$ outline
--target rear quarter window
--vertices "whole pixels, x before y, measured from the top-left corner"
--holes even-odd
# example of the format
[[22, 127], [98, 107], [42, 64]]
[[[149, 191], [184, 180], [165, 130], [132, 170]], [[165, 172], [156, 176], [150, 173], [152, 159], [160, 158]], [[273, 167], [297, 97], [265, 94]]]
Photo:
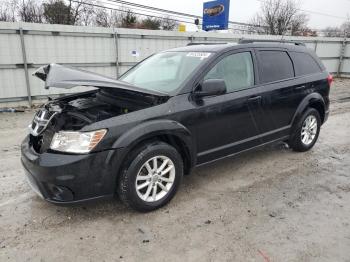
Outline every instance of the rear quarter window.
[[296, 76], [300, 76], [312, 74], [319, 73], [322, 71], [320, 67], [317, 63], [312, 56], [307, 53], [294, 52], [290, 52], [290, 54], [294, 63], [295, 71]]
[[265, 51], [259, 51], [259, 55], [260, 79], [262, 83], [265, 83], [292, 78], [294, 77], [294, 73], [293, 64], [287, 52], [283, 51], [273, 51], [267, 50]]

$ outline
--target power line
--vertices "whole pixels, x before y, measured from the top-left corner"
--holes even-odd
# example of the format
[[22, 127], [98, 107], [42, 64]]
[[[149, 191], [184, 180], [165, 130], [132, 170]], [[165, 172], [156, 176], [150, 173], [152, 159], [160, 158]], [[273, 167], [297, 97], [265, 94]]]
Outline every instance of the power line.
[[[119, 7], [123, 7], [123, 4], [122, 6], [118, 5], [113, 1], [112, 2], [114, 3], [108, 3], [112, 1], [110, 0], [103, 0], [108, 2], [101, 2], [104, 4], [110, 5], [114, 5]], [[160, 15], [165, 14], [158, 11], [151, 11], [147, 10], [147, 13], [156, 14]], [[183, 15], [179, 16], [181, 15], [173, 15], [170, 17], [180, 17], [180, 19], [184, 19], [183, 18], [187, 19], [191, 19], [190, 18], [186, 18]], [[136, 7], [133, 7], [133, 9], [144, 11], [145, 11], [144, 9]], [[192, 22], [188, 22], [188, 23], [192, 23], [193, 20], [190, 21]]]
[[346, 17], [336, 16], [334, 15], [321, 12], [314, 11], [302, 9], [298, 9], [298, 10], [314, 14], [325, 16], [336, 18], [341, 19], [347, 19]]
[[147, 6], [135, 3], [125, 1], [117, 0], [106, 0], [108, 1], [122, 4], [136, 7], [140, 7], [140, 8], [153, 10], [158, 11], [165, 13], [173, 14], [178, 15], [190, 17], [195, 18], [201, 18], [200, 16], [184, 13], [175, 11], [158, 8], [149, 6]]
[[[102, 5], [91, 3], [89, 3], [81, 1], [75, 0], [70, 0], [73, 2], [86, 5], [92, 6], [104, 9], [112, 10], [122, 12], [128, 13], [130, 11], [121, 9], [116, 8], [108, 7]], [[156, 18], [164, 20], [165, 18], [163, 17], [151, 15], [148, 15], [136, 12], [132, 12], [137, 15], [149, 17]], [[168, 20], [179, 22], [187, 23], [191, 23], [191, 22], [175, 19], [173, 19], [169, 18]], [[195, 23], [193, 22], [192, 22], [193, 24]]]
[[[296, 8], [297, 10], [309, 13], [325, 16], [330, 17], [341, 19], [347, 19], [346, 17], [338, 16], [331, 14], [315, 11], [302, 9], [300, 8]], [[264, 0], [256, 0], [263, 3], [268, 3], [268, 1]], [[347, 0], [349, 1], [350, 1], [350, 0]]]
[[[116, 8], [110, 7], [103, 5], [76, 0], [70, 0], [73, 2], [86, 5], [92, 6], [104, 9], [113, 10], [121, 12], [129, 12], [129, 10], [125, 10]], [[190, 24], [194, 24], [194, 21], [191, 21], [191, 22], [178, 19], [166, 18], [160, 16], [150, 15], [142, 13], [132, 11], [134, 14], [147, 17], [155, 18], [163, 20], [167, 19], [168, 20], [172, 21], [185, 23]], [[247, 32], [252, 31], [252, 29], [248, 29], [232, 28], [227, 28], [229, 29], [238, 31]], [[243, 24], [245, 23], [240, 23], [232, 22], [239, 25], [243, 25], [245, 26], [250, 25], [248, 26], [253, 26], [255, 25]], [[107, 1], [112, 1], [110, 0], [104, 0]], [[256, 27], [258, 27], [258, 26], [254, 26]]]
[[[190, 14], [176, 11], [169, 10], [155, 7], [142, 5], [140, 4], [130, 2], [121, 0], [106, 0], [108, 1], [135, 7], [139, 7], [145, 9], [162, 12], [165, 13], [182, 16], [189, 17], [202, 20], [202, 17], [197, 15]], [[229, 21], [230, 25], [231, 24], [246, 26], [256, 26], [251, 24], [239, 22]]]

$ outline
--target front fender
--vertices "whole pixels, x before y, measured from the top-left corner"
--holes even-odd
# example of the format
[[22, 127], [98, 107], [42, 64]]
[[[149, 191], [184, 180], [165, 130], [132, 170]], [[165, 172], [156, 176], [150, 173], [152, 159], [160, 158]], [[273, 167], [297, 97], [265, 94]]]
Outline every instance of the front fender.
[[184, 141], [187, 146], [192, 146], [192, 136], [189, 130], [184, 126], [180, 123], [172, 120], [153, 120], [151, 121], [144, 122], [136, 126], [118, 138], [113, 145], [113, 148], [121, 148], [128, 147], [132, 144], [136, 144], [140, 141], [154, 136], [159, 135], [165, 134], [177, 136]]
[[293, 126], [295, 122], [296, 121], [300, 118], [305, 110], [309, 105], [318, 102], [316, 103], [321, 103], [324, 109], [325, 109], [325, 102], [322, 96], [318, 93], [312, 93], [308, 95], [301, 101], [301, 102], [297, 108], [297, 109], [293, 117], [291, 122], [291, 126]]
[[107, 164], [111, 161], [117, 161], [117, 170], [118, 172], [123, 162], [130, 151], [142, 141], [158, 136], [163, 135], [174, 136], [179, 139], [186, 147], [188, 151], [190, 159], [191, 166], [194, 166], [195, 164], [196, 149], [194, 139], [190, 131], [184, 126], [180, 123], [172, 120], [154, 120], [141, 123], [122, 135], [114, 142], [112, 147], [117, 150], [111, 152], [107, 158]]

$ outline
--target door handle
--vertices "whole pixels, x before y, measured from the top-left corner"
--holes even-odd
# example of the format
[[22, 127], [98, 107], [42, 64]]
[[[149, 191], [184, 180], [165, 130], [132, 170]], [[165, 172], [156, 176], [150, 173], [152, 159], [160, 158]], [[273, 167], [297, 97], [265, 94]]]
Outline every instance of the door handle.
[[304, 85], [300, 86], [299, 86], [294, 89], [299, 90], [306, 88], [306, 86]]
[[261, 101], [261, 98], [263, 97], [259, 96], [254, 96], [248, 99], [249, 102]]
[[259, 106], [261, 105], [262, 97], [260, 96], [255, 96], [248, 98], [247, 102], [248, 106], [248, 107], [252, 106], [256, 105], [254, 106], [259, 105]]

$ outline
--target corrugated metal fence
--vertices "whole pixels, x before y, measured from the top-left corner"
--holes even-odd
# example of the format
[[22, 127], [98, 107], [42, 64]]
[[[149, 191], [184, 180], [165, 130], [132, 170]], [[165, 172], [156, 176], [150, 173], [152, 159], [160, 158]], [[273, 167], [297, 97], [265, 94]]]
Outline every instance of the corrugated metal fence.
[[[41, 81], [31, 75], [38, 67], [50, 63], [58, 63], [77, 67], [109, 76], [116, 77], [141, 60], [156, 52], [167, 49], [186, 45], [191, 42], [236, 42], [242, 38], [277, 39], [282, 37], [270, 36], [235, 35], [219, 33], [191, 32], [183, 33], [177, 32], [128, 29], [99, 28], [56, 25], [21, 23], [11, 23], [1, 22], [0, 27], [0, 102], [19, 101], [38, 99], [44, 96], [82, 90], [78, 88], [73, 90], [52, 89], [45, 90]], [[350, 77], [350, 39], [311, 37], [285, 37], [286, 40], [295, 40], [305, 42], [308, 47], [314, 49], [329, 71], [337, 76]]]

